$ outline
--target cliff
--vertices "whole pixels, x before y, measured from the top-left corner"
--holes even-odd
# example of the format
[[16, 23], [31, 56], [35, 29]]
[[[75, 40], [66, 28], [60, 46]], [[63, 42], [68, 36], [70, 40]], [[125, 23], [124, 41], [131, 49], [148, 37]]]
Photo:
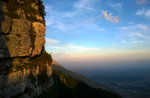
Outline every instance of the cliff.
[[44, 48], [45, 42], [45, 32], [46, 28], [44, 18], [44, 7], [42, 4], [41, 0], [0, 0], [0, 54], [0, 98], [7, 98], [19, 96], [26, 97], [31, 97], [31, 98], [39, 95], [45, 90], [53, 84], [52, 77], [51, 79], [52, 71], [51, 64], [52, 60], [51, 56], [45, 52]]

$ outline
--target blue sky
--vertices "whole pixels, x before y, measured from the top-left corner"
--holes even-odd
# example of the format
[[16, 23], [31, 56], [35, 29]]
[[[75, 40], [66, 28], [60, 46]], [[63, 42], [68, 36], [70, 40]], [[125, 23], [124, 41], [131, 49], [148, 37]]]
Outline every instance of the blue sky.
[[150, 0], [43, 0], [46, 10], [47, 15], [46, 16], [46, 24], [47, 28], [46, 35], [46, 50], [50, 53], [52, 53], [53, 58], [57, 61], [63, 64], [68, 64], [72, 61], [73, 62], [78, 62], [80, 66], [82, 62], [97, 62], [100, 66], [100, 63], [108, 63], [109, 58], [110, 63], [115, 62], [125, 62], [134, 60], [149, 59], [150, 57]]

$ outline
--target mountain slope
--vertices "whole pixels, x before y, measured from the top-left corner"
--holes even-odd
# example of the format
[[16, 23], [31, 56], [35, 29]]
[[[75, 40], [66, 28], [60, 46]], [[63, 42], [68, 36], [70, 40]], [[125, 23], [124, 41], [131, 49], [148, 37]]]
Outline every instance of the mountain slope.
[[52, 68], [58, 70], [64, 74], [64, 75], [73, 77], [74, 78], [83, 82], [84, 82], [91, 87], [98, 88], [100, 87], [97, 85], [92, 81], [84, 76], [80, 75], [82, 74], [75, 73], [65, 68], [61, 65], [54, 61], [52, 63]]
[[53, 68], [53, 75], [52, 73], [54, 85], [50, 88], [49, 89], [48, 91], [43, 93], [40, 97], [45, 98], [50, 98], [48, 97], [53, 98], [120, 98], [122, 97], [118, 95], [118, 94], [110, 92], [107, 91], [99, 88], [93, 88], [89, 86], [85, 83], [79, 80], [72, 78], [74, 77], [64, 75], [63, 73]]
[[48, 91], [43, 93], [40, 97], [49, 98], [49, 97], [52, 98], [122, 98], [118, 94], [111, 92], [105, 90], [101, 88], [96, 88], [97, 86], [91, 81], [83, 76], [66, 69], [64, 67], [53, 61], [52, 64], [52, 73], [53, 71], [52, 75], [54, 84], [50, 89], [49, 87]]

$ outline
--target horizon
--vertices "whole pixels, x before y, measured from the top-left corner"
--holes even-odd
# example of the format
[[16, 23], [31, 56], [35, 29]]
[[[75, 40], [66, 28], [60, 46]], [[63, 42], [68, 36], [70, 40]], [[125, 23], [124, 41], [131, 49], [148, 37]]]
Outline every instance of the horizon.
[[53, 59], [66, 67], [70, 69], [78, 69], [91, 68], [110, 67], [116, 64], [118, 66], [129, 66], [131, 62], [135, 62], [132, 66], [136, 66], [136, 62], [139, 67], [139, 62], [146, 62], [148, 66], [150, 63], [150, 21], [150, 4], [149, 0], [128, 0], [124, 1], [116, 0], [115, 1], [111, 0], [106, 1], [102, 0], [50, 0], [52, 1], [47, 0], [43, 0], [45, 7], [47, 15], [45, 16], [47, 29], [46, 34], [46, 51], [52, 54]]

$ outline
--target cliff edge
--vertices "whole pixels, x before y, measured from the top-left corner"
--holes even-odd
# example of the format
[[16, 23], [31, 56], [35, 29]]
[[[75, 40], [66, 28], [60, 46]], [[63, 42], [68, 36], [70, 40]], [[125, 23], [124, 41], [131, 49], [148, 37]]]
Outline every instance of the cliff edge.
[[51, 79], [52, 71], [51, 64], [52, 60], [51, 56], [45, 52], [44, 48], [45, 42], [45, 31], [46, 29], [44, 17], [45, 13], [44, 11], [44, 7], [41, 0], [0, 0], [0, 54], [0, 98], [7, 98], [20, 96], [25, 97], [31, 97], [31, 98], [39, 95], [45, 90], [53, 84], [52, 77]]

